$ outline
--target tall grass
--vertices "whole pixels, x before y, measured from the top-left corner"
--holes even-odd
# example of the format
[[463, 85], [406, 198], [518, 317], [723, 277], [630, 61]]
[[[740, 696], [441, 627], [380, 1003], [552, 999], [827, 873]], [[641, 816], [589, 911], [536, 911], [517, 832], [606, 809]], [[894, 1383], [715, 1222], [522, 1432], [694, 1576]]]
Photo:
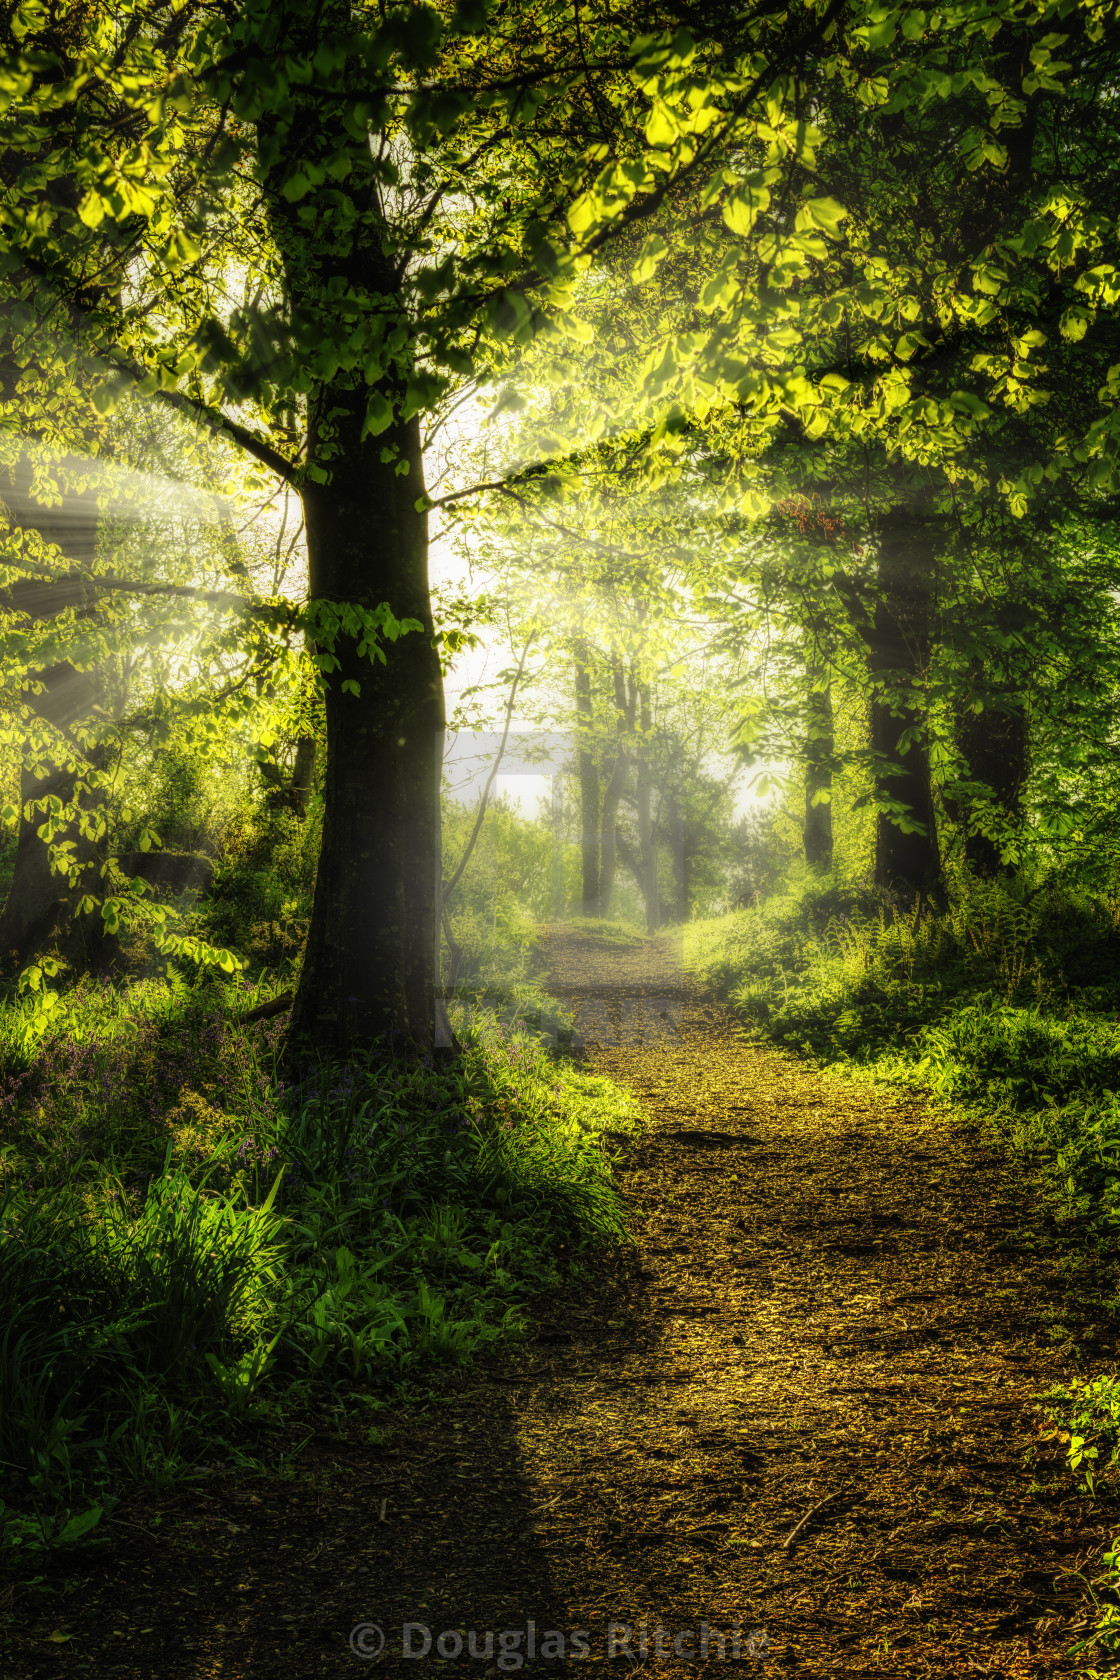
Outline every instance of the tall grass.
[[281, 1022], [237, 1025], [248, 993], [231, 982], [213, 986], [204, 1000], [175, 982], [146, 980], [120, 992], [91, 985], [74, 992], [36, 1045], [17, 997], [0, 1010], [0, 1097], [5, 1137], [0, 1175], [0, 1445], [10, 1538], [56, 1541], [124, 1475], [173, 1480], [237, 1425], [303, 1402], [316, 1385], [371, 1386], [459, 1361], [523, 1331], [531, 1301], [578, 1267], [581, 1249], [625, 1238], [622, 1205], [612, 1187], [606, 1137], [633, 1124], [634, 1107], [622, 1092], [547, 1051], [524, 1029], [481, 1016], [460, 1023], [464, 1054], [448, 1064], [388, 1057], [346, 1066], [312, 1062], [287, 1077], [277, 1063]]

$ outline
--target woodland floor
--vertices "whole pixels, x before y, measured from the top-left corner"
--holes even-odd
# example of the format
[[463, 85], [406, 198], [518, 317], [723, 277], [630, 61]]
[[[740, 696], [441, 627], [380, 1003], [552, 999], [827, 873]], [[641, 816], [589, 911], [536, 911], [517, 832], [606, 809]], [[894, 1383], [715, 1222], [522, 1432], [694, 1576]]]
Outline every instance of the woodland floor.
[[[1037, 1433], [1037, 1396], [1074, 1372], [1071, 1351], [1053, 1338], [1068, 1286], [1051, 1253], [1034, 1248], [1045, 1217], [1018, 1167], [987, 1136], [913, 1100], [839, 1080], [737, 1037], [730, 1017], [683, 978], [669, 940], [613, 951], [566, 928], [552, 942], [554, 979], [579, 1005], [588, 1058], [640, 1096], [649, 1124], [624, 1151], [620, 1183], [637, 1210], [637, 1247], [550, 1308], [533, 1341], [394, 1417], [392, 1439], [378, 1448], [326, 1415], [284, 1481], [223, 1474], [197, 1487], [117, 1507], [106, 1544], [44, 1563], [38, 1588], [12, 1583], [0, 1667], [8, 1680], [70, 1672], [122, 1678], [315, 1680], [372, 1670], [400, 1677], [430, 1666], [400, 1655], [405, 1621], [441, 1630], [537, 1630], [536, 1674], [626, 1669], [641, 1661], [638, 1623], [648, 1623], [648, 1665], [666, 1675], [696, 1672], [697, 1661], [672, 1656], [672, 1641], [710, 1623], [709, 1666], [719, 1662], [714, 1634], [742, 1626], [736, 1673], [1022, 1677], [1075, 1672], [1067, 1651], [1118, 1507], [1078, 1495], [1059, 1456], [1024, 1465]], [[542, 1660], [545, 1631], [587, 1629], [587, 1660]], [[352, 1629], [379, 1623], [388, 1643], [376, 1664], [351, 1651]], [[1116, 1367], [1116, 1348], [1083, 1349], [1078, 1373]], [[607, 1658], [610, 1623], [631, 1624], [630, 1657]], [[451, 1672], [500, 1672], [464, 1650]]]

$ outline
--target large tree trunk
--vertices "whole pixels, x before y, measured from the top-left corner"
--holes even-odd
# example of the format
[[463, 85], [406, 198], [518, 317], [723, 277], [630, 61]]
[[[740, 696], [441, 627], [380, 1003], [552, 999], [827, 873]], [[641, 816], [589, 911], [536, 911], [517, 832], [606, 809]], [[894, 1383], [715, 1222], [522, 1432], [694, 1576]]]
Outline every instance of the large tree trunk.
[[[301, 1045], [342, 1056], [378, 1045], [388, 1049], [432, 1046], [436, 1019], [437, 761], [444, 723], [442, 680], [430, 606], [427, 526], [419, 420], [406, 417], [409, 385], [417, 373], [417, 329], [402, 295], [403, 276], [385, 218], [364, 119], [355, 120], [349, 96], [327, 70], [321, 86], [295, 87], [257, 123], [263, 185], [308, 386], [306, 476], [302, 479], [310, 600], [376, 610], [382, 603], [422, 627], [379, 645], [385, 663], [359, 654], [360, 637], [342, 629], [330, 647], [321, 619], [310, 630], [320, 656], [329, 651], [338, 663], [324, 678], [326, 729], [323, 832], [310, 926], [288, 1037], [293, 1055]], [[350, 9], [340, 0], [312, 8], [279, 0], [259, 16], [272, 53], [311, 54], [350, 29]]]
[[389, 1048], [432, 1044], [435, 996], [436, 740], [444, 725], [442, 682], [429, 602], [427, 517], [414, 506], [424, 493], [419, 425], [416, 419], [362, 440], [367, 392], [327, 389], [319, 395], [310, 425], [311, 460], [317, 457], [324, 413], [330, 413], [330, 482], [304, 488], [310, 591], [312, 600], [350, 602], [372, 610], [387, 601], [398, 618], [416, 618], [424, 628], [383, 645], [385, 664], [358, 656], [356, 639], [341, 635], [332, 650], [339, 666], [324, 679], [327, 734], [323, 833], [309, 934], [291, 1022], [291, 1039], [342, 1055], [378, 1042]]
[[870, 666], [875, 685], [871, 706], [871, 738], [877, 759], [876, 793], [880, 808], [877, 817], [875, 884], [910, 897], [940, 890], [941, 867], [932, 794], [925, 704], [922, 689], [930, 654], [930, 617], [933, 576], [933, 545], [930, 527], [908, 510], [896, 509], [882, 521], [879, 536], [878, 577], [880, 593], [870, 643]]
[[574, 647], [576, 716], [579, 739], [578, 766], [580, 794], [581, 843], [581, 915], [594, 916], [598, 913], [599, 893], [599, 777], [593, 749], [593, 705], [591, 689], [591, 657], [586, 642], [578, 640]]
[[810, 688], [807, 699], [807, 717], [805, 779], [804, 855], [806, 864], [825, 873], [831, 868], [833, 859], [832, 782], [832, 758], [834, 747], [833, 710], [830, 689], [826, 687]]

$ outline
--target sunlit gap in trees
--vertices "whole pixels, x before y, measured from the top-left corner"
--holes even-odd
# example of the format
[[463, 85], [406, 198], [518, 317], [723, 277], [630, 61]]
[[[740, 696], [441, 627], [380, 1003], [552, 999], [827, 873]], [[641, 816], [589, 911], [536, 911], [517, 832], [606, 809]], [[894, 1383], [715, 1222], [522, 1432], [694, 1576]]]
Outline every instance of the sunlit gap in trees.
[[[96, 658], [99, 620], [106, 610], [132, 610], [136, 624], [130, 651], [132, 662], [158, 647], [168, 662], [166, 686], [177, 690], [214, 668], [215, 650], [200, 654], [198, 644], [256, 601], [300, 601], [306, 596], [306, 559], [300, 503], [288, 488], [260, 495], [219, 470], [227, 463], [204, 461], [204, 473], [217, 487], [172, 472], [143, 469], [108, 455], [58, 451], [30, 436], [17, 441], [3, 496], [11, 516], [2, 568], [7, 575], [11, 606], [22, 618], [49, 620], [68, 610], [90, 620], [89, 651]], [[191, 432], [156, 409], [153, 418], [161, 423], [160, 454], [189, 451]]]

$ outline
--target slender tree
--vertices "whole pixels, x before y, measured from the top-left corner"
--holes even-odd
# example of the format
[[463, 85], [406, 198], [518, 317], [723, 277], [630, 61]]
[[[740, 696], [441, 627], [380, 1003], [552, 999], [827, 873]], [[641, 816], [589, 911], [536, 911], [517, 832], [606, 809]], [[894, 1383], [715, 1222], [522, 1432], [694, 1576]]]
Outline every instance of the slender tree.
[[586, 916], [598, 915], [600, 888], [599, 857], [601, 811], [599, 774], [594, 747], [594, 710], [592, 692], [592, 665], [591, 652], [587, 639], [581, 636], [573, 644], [573, 658], [579, 789], [581, 871], [581, 913]]
[[832, 867], [833, 851], [832, 792], [834, 743], [833, 710], [831, 693], [827, 680], [811, 672], [814, 683], [809, 689], [806, 708], [805, 773], [805, 803], [803, 849], [806, 863], [816, 870], [826, 872]]

